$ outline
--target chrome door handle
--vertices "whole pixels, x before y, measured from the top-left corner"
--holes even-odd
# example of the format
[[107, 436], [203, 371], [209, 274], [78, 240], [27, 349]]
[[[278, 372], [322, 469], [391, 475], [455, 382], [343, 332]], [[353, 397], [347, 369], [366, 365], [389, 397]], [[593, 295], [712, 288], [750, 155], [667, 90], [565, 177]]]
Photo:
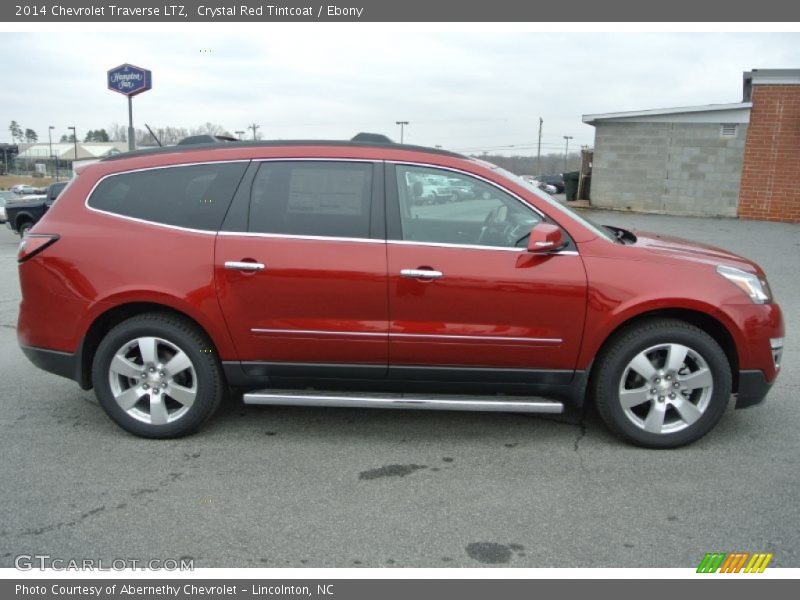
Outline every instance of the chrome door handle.
[[260, 271], [265, 269], [265, 265], [262, 263], [251, 262], [237, 261], [226, 261], [224, 264], [224, 268], [229, 270], [252, 271]]
[[440, 271], [431, 270], [425, 269], [402, 269], [399, 274], [404, 277], [420, 279], [440, 279], [445, 275]]

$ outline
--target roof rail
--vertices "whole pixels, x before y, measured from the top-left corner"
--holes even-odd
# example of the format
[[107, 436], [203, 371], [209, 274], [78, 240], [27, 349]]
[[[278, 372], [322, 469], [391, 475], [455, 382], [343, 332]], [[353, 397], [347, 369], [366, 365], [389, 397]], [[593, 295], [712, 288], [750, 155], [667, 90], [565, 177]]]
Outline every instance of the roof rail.
[[179, 141], [176, 145], [184, 145], [206, 143], [216, 143], [235, 142], [240, 140], [229, 136], [221, 135], [202, 134], [187, 137]]
[[[366, 147], [414, 151], [465, 159], [468, 156], [442, 149], [419, 146], [382, 141], [372, 141], [304, 140], [274, 140], [262, 141], [228, 140], [222, 136], [192, 136], [192, 138], [199, 137], [205, 137], [206, 139], [194, 140], [187, 138], [177, 145], [151, 148], [122, 153], [100, 159], [105, 162], [122, 160], [139, 156], [145, 156], [179, 152], [183, 153], [193, 151], [221, 149], [233, 147], [244, 148], [295, 146], [352, 147]], [[215, 138], [209, 142], [209, 137]]]

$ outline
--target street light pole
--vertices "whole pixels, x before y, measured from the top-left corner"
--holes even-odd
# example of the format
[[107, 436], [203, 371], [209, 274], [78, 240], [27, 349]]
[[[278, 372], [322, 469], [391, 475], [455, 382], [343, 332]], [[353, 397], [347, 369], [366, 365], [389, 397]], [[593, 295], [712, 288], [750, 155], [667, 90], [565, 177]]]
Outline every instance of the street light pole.
[[241, 140], [243, 135], [244, 135], [245, 131], [241, 130], [236, 130], [235, 133], [236, 133], [239, 140]]
[[565, 152], [564, 165], [563, 172], [566, 172], [567, 166], [568, 149], [569, 145], [569, 140], [574, 138], [572, 137], [574, 136], [566, 136], [566, 135], [562, 137], [566, 140]]
[[259, 130], [260, 126], [260, 125], [254, 123], [248, 127], [250, 128], [248, 129], [252, 129], [253, 133], [253, 140], [256, 141], [256, 133], [258, 128]]
[[400, 143], [402, 144], [404, 140], [404, 127], [410, 123], [407, 121], [396, 121], [396, 125], [399, 125], [401, 130], [401, 138]]
[[132, 96], [129, 95], [127, 96], [128, 102], [129, 123], [128, 128], [128, 147], [131, 152], [136, 149], [136, 137], [135, 131], [133, 126], [132, 105]]
[[50, 125], [48, 131], [49, 155], [50, 159], [54, 158], [53, 157], [52, 144], [52, 131], [54, 128], [54, 126]]

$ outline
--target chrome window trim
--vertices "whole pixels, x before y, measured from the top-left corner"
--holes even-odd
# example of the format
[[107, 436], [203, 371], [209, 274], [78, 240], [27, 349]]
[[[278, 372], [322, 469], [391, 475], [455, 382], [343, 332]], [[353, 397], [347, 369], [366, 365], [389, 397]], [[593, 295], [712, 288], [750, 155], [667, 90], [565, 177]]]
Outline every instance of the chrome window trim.
[[[430, 242], [421, 242], [409, 240], [392, 240], [386, 239], [265, 233], [228, 231], [224, 230], [214, 231], [195, 229], [138, 218], [107, 211], [90, 206], [89, 202], [96, 189], [102, 182], [111, 177], [144, 171], [201, 165], [250, 162], [285, 162], [290, 161], [321, 162], [348, 162], [379, 163], [441, 169], [474, 177], [508, 194], [541, 217], [546, 219], [546, 215], [509, 190], [481, 176], [465, 170], [435, 164], [388, 160], [326, 157], [275, 157], [271, 158], [236, 159], [189, 162], [124, 170], [106, 174], [93, 185], [84, 202], [85, 208], [92, 212], [133, 222], [185, 232], [212, 235], [293, 239], [316, 241], [330, 241], [454, 248], [481, 250], [497, 250], [515, 252], [525, 252], [526, 248]], [[547, 255], [579, 255], [578, 251], [559, 251]]]
[[426, 242], [407, 240], [387, 240], [387, 244], [391, 245], [410, 246], [440, 247], [447, 248], [475, 249], [476, 250], [497, 250], [511, 252], [522, 252], [527, 250], [523, 247], [508, 247], [490, 246], [470, 244], [443, 243], [439, 242]]
[[560, 344], [564, 340], [559, 338], [546, 338], [503, 336], [466, 335], [454, 334], [427, 334], [384, 332], [365, 332], [343, 331], [260, 328], [251, 328], [251, 333], [266, 333], [312, 335], [380, 337], [418, 339], [422, 338], [429, 339], [498, 341], [503, 342], [528, 342], [543, 344]]
[[378, 244], [386, 244], [386, 240], [373, 238], [355, 238], [347, 237], [325, 236], [304, 235], [296, 234], [281, 234], [271, 233], [249, 232], [219, 231], [219, 236], [232, 237], [236, 236], [249, 237], [289, 239], [296, 239], [316, 241], [327, 241], [350, 242]]
[[[455, 248], [479, 250], [496, 250], [521, 253], [528, 250], [523, 247], [507, 247], [461, 244], [428, 242], [422, 242], [399, 240], [390, 240], [371, 238], [357, 238], [326, 236], [319, 236], [288, 234], [280, 234], [249, 232], [218, 231], [219, 236], [233, 237], [237, 236], [284, 239], [295, 239], [317, 241], [347, 242], [379, 244]], [[578, 251], [560, 251], [549, 253], [544, 253], [540, 255], [555, 256], [559, 255], [572, 256], [579, 256]]]
[[193, 162], [137, 168], [109, 173], [100, 178], [92, 187], [86, 197], [84, 204], [85, 208], [92, 212], [147, 225], [151, 225], [180, 231], [217, 236], [218, 231], [214, 230], [203, 230], [185, 227], [138, 218], [120, 214], [96, 208], [89, 205], [90, 200], [99, 185], [107, 179], [117, 176], [146, 171], [193, 166], [215, 164], [240, 163], [249, 163], [251, 159], [232, 159], [228, 160], [220, 160]]

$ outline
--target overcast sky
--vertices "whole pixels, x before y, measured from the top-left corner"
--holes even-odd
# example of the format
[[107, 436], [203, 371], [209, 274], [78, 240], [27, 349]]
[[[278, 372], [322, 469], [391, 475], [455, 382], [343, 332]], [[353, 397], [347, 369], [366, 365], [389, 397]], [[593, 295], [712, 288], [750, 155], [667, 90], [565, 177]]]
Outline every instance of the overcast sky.
[[364, 25], [357, 36], [330, 26], [282, 31], [278, 27], [264, 28], [263, 35], [223, 33], [218, 35], [166, 33], [59, 33], [25, 34], [0, 33], [0, 56], [4, 56], [0, 89], [0, 141], [9, 141], [8, 124], [12, 119], [38, 132], [40, 141], [47, 141], [47, 125], [55, 125], [57, 139], [74, 123], [82, 140], [87, 130], [127, 123], [126, 98], [106, 89], [105, 71], [126, 61], [153, 71], [153, 89], [133, 99], [135, 125], [195, 127], [209, 120], [234, 131], [258, 122], [264, 138], [348, 138], [360, 131], [381, 132], [399, 141], [398, 120], [408, 120], [405, 142], [469, 151], [515, 145], [503, 154], [534, 154], [539, 116], [544, 119], [543, 151], [563, 151], [564, 135], [575, 136], [570, 144], [593, 144], [593, 128], [580, 122], [582, 114], [741, 101], [742, 72], [754, 68], [800, 68], [800, 34], [647, 33], [434, 33], [387, 31]]

